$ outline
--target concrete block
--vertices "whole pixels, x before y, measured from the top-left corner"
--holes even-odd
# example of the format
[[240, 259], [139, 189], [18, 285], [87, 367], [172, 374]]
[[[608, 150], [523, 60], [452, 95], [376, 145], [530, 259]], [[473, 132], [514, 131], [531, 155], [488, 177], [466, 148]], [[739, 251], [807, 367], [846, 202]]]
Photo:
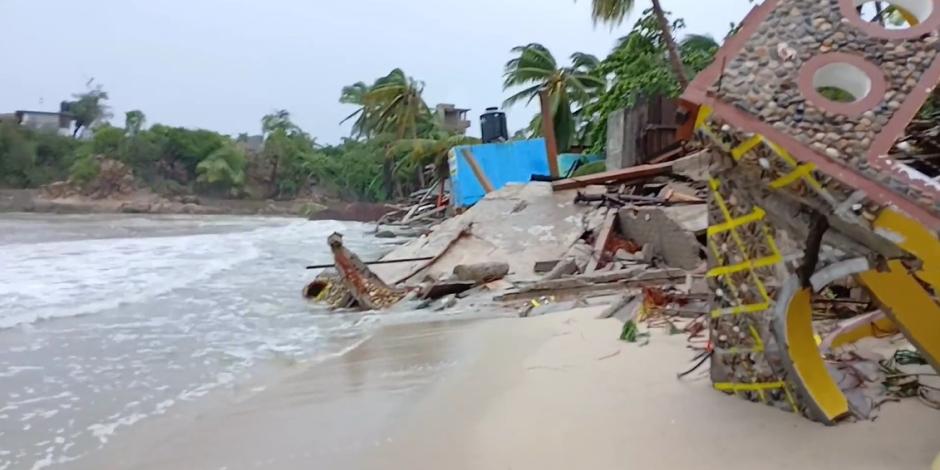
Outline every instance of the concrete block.
[[664, 207], [627, 207], [620, 210], [619, 217], [621, 228], [621, 233], [627, 238], [641, 245], [650, 245], [655, 253], [662, 257], [666, 264], [673, 267], [689, 270], [693, 270], [701, 263], [700, 252], [700, 245], [694, 234], [684, 229], [682, 225], [668, 215]]

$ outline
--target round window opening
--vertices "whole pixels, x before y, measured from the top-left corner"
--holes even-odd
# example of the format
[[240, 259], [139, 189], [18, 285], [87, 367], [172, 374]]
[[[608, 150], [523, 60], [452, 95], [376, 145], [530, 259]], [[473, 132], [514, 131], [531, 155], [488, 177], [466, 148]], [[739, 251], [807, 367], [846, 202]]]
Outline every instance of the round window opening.
[[822, 66], [814, 72], [812, 86], [823, 98], [836, 103], [855, 103], [864, 99], [872, 92], [872, 81], [866, 72], [854, 65], [842, 62], [834, 62]]
[[934, 6], [934, 0], [853, 0], [856, 10], [863, 21], [890, 30], [902, 30], [912, 28], [926, 21], [933, 14]]

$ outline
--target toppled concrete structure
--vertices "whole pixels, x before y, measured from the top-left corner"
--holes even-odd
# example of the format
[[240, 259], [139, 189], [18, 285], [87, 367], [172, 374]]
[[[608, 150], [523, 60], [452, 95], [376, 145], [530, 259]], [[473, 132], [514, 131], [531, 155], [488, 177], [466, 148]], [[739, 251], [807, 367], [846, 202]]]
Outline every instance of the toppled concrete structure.
[[[940, 78], [940, 58], [937, 47], [940, 18], [934, 1], [919, 3], [927, 8], [897, 8], [909, 23], [907, 28], [893, 29], [862, 19], [854, 1], [766, 0], [749, 14], [738, 33], [722, 47], [712, 66], [695, 79], [682, 97], [700, 106], [696, 122], [697, 134], [712, 148], [709, 244], [711, 250], [708, 277], [715, 295], [709, 328], [714, 347], [710, 372], [716, 389], [798, 412], [829, 425], [857, 412], [826, 367], [814, 337], [814, 314], [819, 295], [840, 279], [851, 278], [867, 291], [876, 307], [882, 309], [934, 367], [940, 370], [940, 310], [935, 293], [940, 292], [940, 183], [891, 156], [895, 142]], [[833, 88], [852, 98], [835, 100]]]

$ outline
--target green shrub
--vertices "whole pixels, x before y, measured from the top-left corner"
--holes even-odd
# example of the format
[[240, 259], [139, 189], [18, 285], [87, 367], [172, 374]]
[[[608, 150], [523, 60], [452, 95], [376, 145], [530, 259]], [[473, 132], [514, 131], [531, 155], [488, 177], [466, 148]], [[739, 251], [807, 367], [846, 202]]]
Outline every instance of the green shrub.
[[100, 169], [99, 163], [94, 157], [86, 156], [74, 162], [70, 169], [70, 180], [81, 187], [89, 183], [98, 176]]

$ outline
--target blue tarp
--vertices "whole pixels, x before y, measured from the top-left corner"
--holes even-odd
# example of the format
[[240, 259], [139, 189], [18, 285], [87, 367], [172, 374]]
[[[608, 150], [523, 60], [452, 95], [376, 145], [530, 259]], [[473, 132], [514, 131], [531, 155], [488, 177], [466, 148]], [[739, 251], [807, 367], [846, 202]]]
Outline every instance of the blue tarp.
[[466, 207], [482, 199], [485, 194], [483, 189], [463, 155], [462, 149], [469, 149], [488, 178], [494, 189], [498, 189], [510, 183], [524, 183], [529, 182], [533, 174], [548, 176], [549, 172], [544, 139], [534, 139], [494, 144], [485, 144], [455, 147], [451, 152], [449, 164], [452, 178], [452, 203], [457, 207]]

